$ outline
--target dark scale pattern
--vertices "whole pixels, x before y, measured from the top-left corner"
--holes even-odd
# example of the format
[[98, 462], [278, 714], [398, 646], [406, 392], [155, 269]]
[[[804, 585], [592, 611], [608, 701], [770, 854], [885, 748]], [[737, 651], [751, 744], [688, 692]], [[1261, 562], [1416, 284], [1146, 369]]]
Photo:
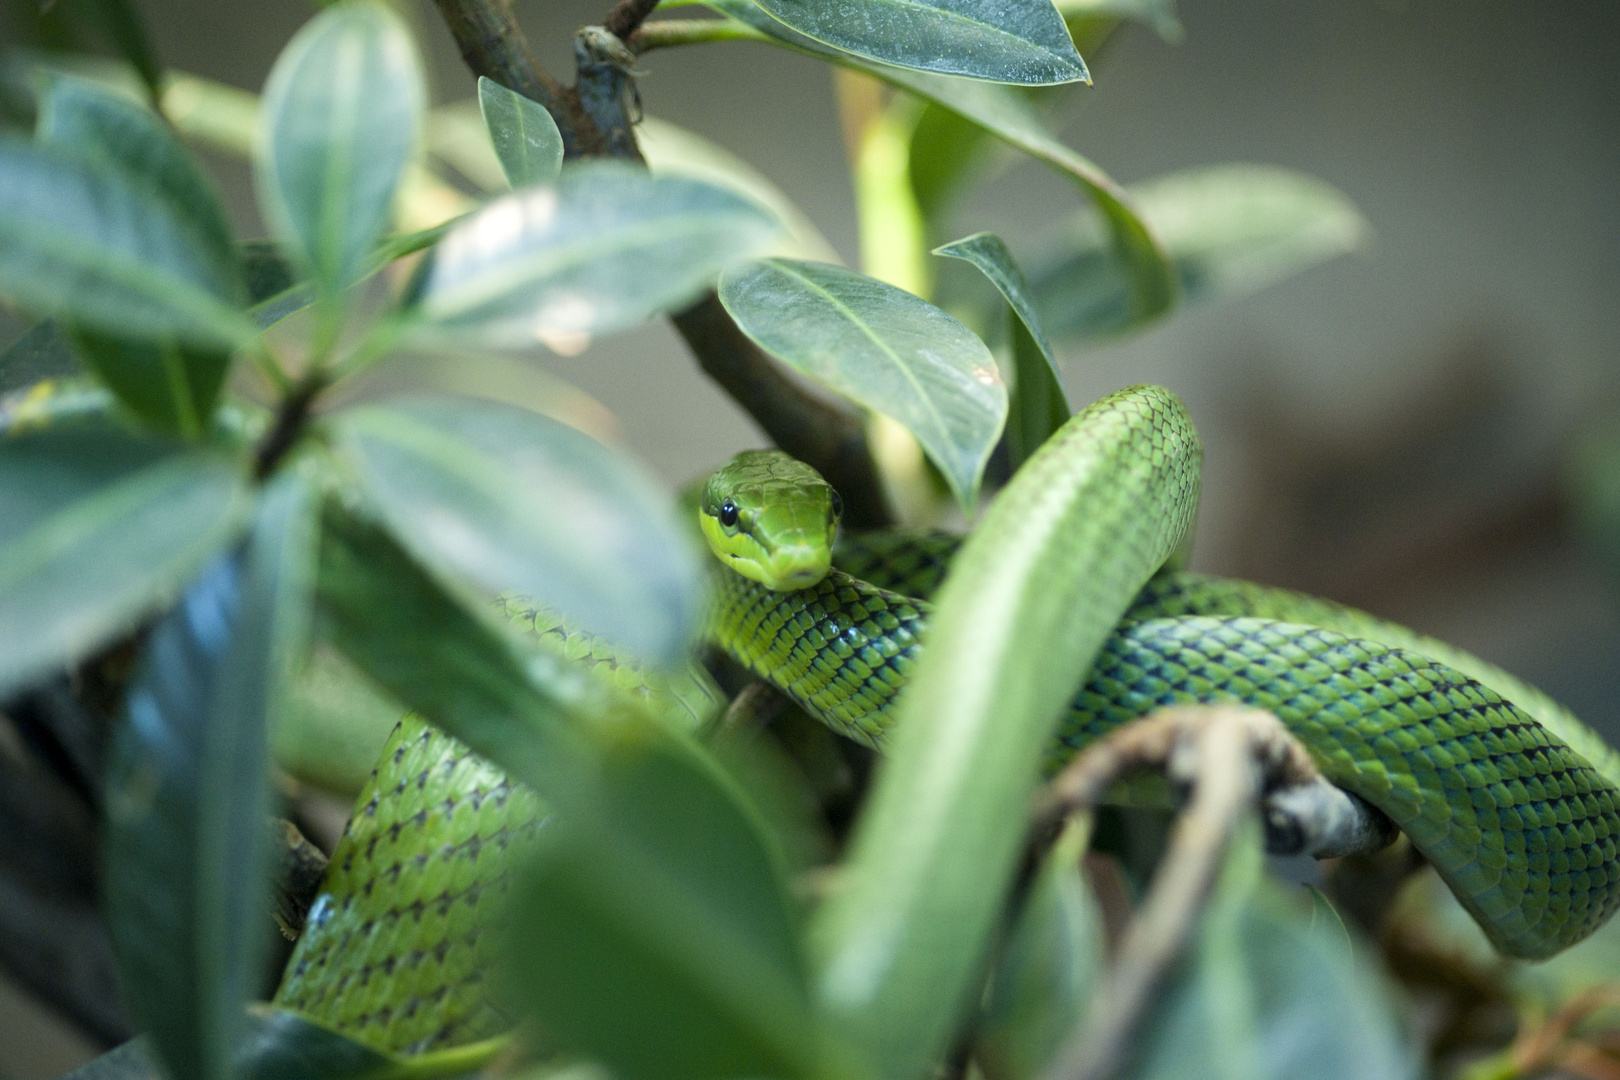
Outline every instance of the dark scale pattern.
[[1111, 638], [1065, 724], [1050, 767], [1109, 730], [1165, 704], [1239, 701], [1274, 711], [1302, 741], [1330, 781], [1381, 808], [1409, 835], [1504, 954], [1543, 958], [1586, 936], [1620, 907], [1620, 791], [1533, 719], [1482, 685], [1422, 656], [1322, 629], [1262, 619], [1185, 617], [1148, 620], [1126, 628]]
[[964, 540], [960, 535], [929, 528], [896, 528], [841, 536], [833, 550], [833, 565], [845, 573], [878, 587], [925, 600], [932, 597], [942, 582], [952, 560]]
[[846, 735], [869, 746], [880, 747], [890, 719], [888, 707], [911, 671], [926, 607], [904, 596], [882, 590], [835, 571], [813, 588], [778, 593], [718, 565], [713, 576], [714, 606], [711, 613], [710, 638], [742, 665], [772, 682], [819, 719]]
[[540, 825], [540, 805], [536, 797], [454, 739], [408, 715], [395, 729], [339, 843], [274, 1001], [382, 1051], [412, 1053], [458, 1045], [499, 1034], [510, 1024], [485, 997], [480, 942], [507, 887], [511, 848]]

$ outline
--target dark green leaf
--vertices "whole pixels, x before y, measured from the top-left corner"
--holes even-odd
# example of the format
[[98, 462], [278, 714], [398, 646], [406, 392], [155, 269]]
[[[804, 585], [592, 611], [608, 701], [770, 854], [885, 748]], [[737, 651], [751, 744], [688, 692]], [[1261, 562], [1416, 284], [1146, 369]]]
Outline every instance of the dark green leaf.
[[828, 264], [768, 258], [727, 271], [720, 283], [721, 300], [742, 331], [790, 366], [910, 429], [941, 471], [965, 510], [972, 507], [985, 463], [1000, 434], [1007, 410], [1007, 396], [992, 354], [972, 332], [938, 308], [886, 283]]
[[1402, 1036], [1391, 998], [1369, 970], [1356, 964], [1344, 946], [1342, 930], [1312, 919], [1311, 907], [1284, 893], [1280, 885], [1262, 876], [1257, 830], [1250, 829], [1235, 846], [1180, 969], [1143, 1022], [1135, 1046], [1135, 1059], [1120, 1073], [1122, 1080], [1214, 1080], [1240, 1076], [1246, 1080], [1395, 1080], [1417, 1076], [1416, 1061]]
[[554, 181], [560, 173], [563, 159], [563, 142], [555, 121], [543, 106], [481, 75], [478, 80], [479, 103], [483, 119], [507, 180], [513, 189]]
[[1090, 828], [1070, 824], [1043, 861], [994, 974], [977, 1042], [976, 1057], [990, 1080], [1028, 1080], [1041, 1074], [1083, 1011], [1100, 977], [1105, 956], [1101, 913], [1079, 866], [1090, 839]]
[[79, 0], [77, 7], [86, 13], [119, 52], [137, 71], [154, 108], [161, 102], [164, 86], [163, 67], [142, 19], [132, 0]]
[[671, 501], [624, 459], [566, 425], [514, 406], [439, 396], [345, 412], [335, 426], [341, 448], [357, 469], [363, 490], [397, 536], [423, 564], [491, 594], [514, 593], [562, 614], [581, 629], [603, 635], [651, 662], [673, 661], [685, 653], [699, 613], [699, 565], [689, 531], [678, 523]]
[[152, 1063], [145, 1039], [134, 1038], [90, 1061], [69, 1073], [63, 1075], [59, 1080], [164, 1080]]
[[67, 337], [56, 320], [48, 319], [37, 324], [0, 355], [0, 395], [49, 379], [59, 379], [80, 374], [82, 369], [75, 357]]
[[758, 0], [759, 6], [786, 25], [816, 41], [883, 63], [931, 72], [1028, 85], [1091, 81], [1085, 65], [1074, 47], [1062, 20], [1049, 0], [866, 0], [862, 3], [841, 5], [807, 0]]
[[979, 233], [936, 249], [933, 254], [963, 259], [980, 269], [1007, 301], [1013, 315], [1012, 344], [1014, 383], [1006, 428], [1006, 439], [1012, 470], [1020, 466], [1047, 438], [1067, 421], [1072, 414], [1050, 344], [1038, 320], [1024, 275], [1004, 243], [992, 233]]
[[573, 809], [542, 834], [530, 865], [521, 873], [510, 924], [506, 983], [548, 1034], [606, 1064], [626, 1080], [708, 1080], [721, 1077], [802, 1077], [828, 1075], [812, 1014], [785, 884], [758, 826], [717, 768], [697, 751], [649, 727], [612, 743], [605, 752], [600, 787], [588, 810]]
[[612, 332], [689, 303], [711, 284], [724, 263], [757, 252], [778, 235], [780, 226], [767, 211], [731, 192], [683, 178], [657, 177], [623, 163], [600, 162], [566, 168], [555, 186], [527, 190], [494, 201], [454, 227], [436, 249], [419, 297], [420, 312], [434, 332], [457, 342], [471, 338], [497, 345], [532, 348], [533, 342]]
[[73, 335], [78, 355], [134, 416], [154, 430], [197, 440], [205, 431], [228, 369], [229, 354], [210, 350], [190, 348], [176, 344], [126, 341], [87, 332]]
[[[1321, 181], [1292, 170], [1260, 165], [1220, 165], [1170, 175], [1130, 189], [1140, 211], [1172, 256], [1186, 301], [1199, 302], [1243, 296], [1361, 245], [1369, 230], [1364, 219], [1344, 195]], [[1043, 316], [1058, 336], [1093, 337], [1117, 331], [1130, 323], [1129, 286], [1123, 268], [1093, 219], [1082, 218], [1064, 253], [1035, 276], [1034, 290]]]
[[410, 158], [418, 136], [424, 95], [419, 63], [408, 30], [387, 7], [369, 0], [355, 0], [323, 10], [293, 38], [273, 68], [264, 93], [264, 138], [257, 163], [260, 198], [266, 216], [324, 293], [335, 295], [361, 278], [376, 239], [383, 231], [401, 172]]
[[244, 242], [238, 248], [238, 257], [245, 283], [248, 304], [259, 305], [292, 289], [298, 282], [296, 271], [277, 243], [269, 239]]
[[942, 218], [952, 202], [973, 175], [984, 166], [996, 144], [987, 130], [946, 107], [930, 101], [925, 104], [912, 133], [908, 164], [910, 182], [919, 208], [933, 236], [943, 229]]
[[768, 18], [748, 0], [702, 0], [707, 6], [760, 31], [781, 45], [866, 72], [949, 109], [1012, 146], [1070, 176], [1081, 185], [1105, 220], [1114, 247], [1130, 281], [1130, 318], [1144, 323], [1169, 311], [1177, 300], [1177, 285], [1169, 259], [1116, 183], [1092, 162], [1063, 144], [1049, 131], [1029, 101], [1011, 87], [866, 62], [830, 48]]
[[59, 148], [27, 143], [0, 135], [0, 290], [25, 308], [67, 316], [76, 327], [127, 338], [170, 338], [195, 345], [229, 349], [255, 336], [253, 324], [235, 308], [240, 289], [234, 260], [222, 264], [187, 215], [122, 170], [62, 152]]
[[67, 153], [81, 156], [123, 173], [132, 184], [169, 206], [191, 233], [198, 249], [206, 252], [221, 281], [238, 276], [233, 237], [215, 187], [160, 117], [95, 82], [70, 75], [52, 74], [41, 98], [36, 138]]
[[297, 1014], [265, 1006], [250, 1006], [247, 1012], [243, 1036], [236, 1052], [234, 1080], [380, 1080], [408, 1073], [402, 1062], [391, 1056], [382, 1054]]
[[28, 680], [75, 659], [130, 628], [144, 614], [171, 599], [200, 566], [236, 536], [246, 499], [235, 465], [223, 457], [199, 451], [178, 454], [172, 444], [143, 439], [101, 424], [20, 434], [0, 440], [0, 600], [0, 698]]
[[565, 805], [580, 783], [580, 771], [589, 751], [573, 725], [580, 719], [605, 723], [622, 714], [622, 706], [586, 673], [526, 644], [508, 627], [472, 609], [438, 583], [381, 528], [330, 504], [323, 520], [318, 596], [327, 639], [399, 701], [553, 800]]
[[291, 662], [307, 639], [315, 546], [313, 493], [297, 472], [286, 472], [265, 493], [254, 529], [244, 549], [213, 562], [150, 636], [110, 749], [103, 858], [106, 913], [126, 1001], [152, 1039], [170, 1074], [180, 1080], [228, 1079], [245, 1002], [259, 987], [270, 936], [266, 824], [269, 807], [267, 731], [291, 672]]

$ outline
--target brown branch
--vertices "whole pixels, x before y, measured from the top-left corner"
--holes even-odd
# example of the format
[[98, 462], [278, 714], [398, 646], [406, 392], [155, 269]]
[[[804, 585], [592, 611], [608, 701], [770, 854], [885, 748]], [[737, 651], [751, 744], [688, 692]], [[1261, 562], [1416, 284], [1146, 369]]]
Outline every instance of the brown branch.
[[648, 15], [656, 8], [658, 0], [618, 0], [604, 20], [603, 25], [606, 29], [620, 39], [626, 39], [639, 28]]
[[1272, 714], [1239, 706], [1201, 706], [1164, 709], [1113, 733], [1081, 754], [1050, 784], [1037, 814], [1037, 832], [1062, 816], [1094, 807], [1113, 783], [1135, 769], [1162, 767], [1174, 781], [1191, 781], [1193, 794], [1175, 825], [1142, 907], [1127, 928], [1116, 960], [1095, 991], [1085, 1012], [1045, 1075], [1046, 1080], [1103, 1080], [1116, 1070], [1158, 984], [1185, 945], [1210, 894], [1235, 827], [1266, 791], [1307, 790], [1322, 781], [1305, 750]]
[[845, 506], [844, 522], [854, 529], [879, 527], [893, 522], [865, 436], [864, 419], [854, 408], [817, 395], [793, 380], [776, 362], [740, 330], [725, 311], [716, 294], [710, 293], [692, 307], [672, 317], [675, 325], [698, 359], [701, 367], [745, 409], [777, 447], [817, 468], [841, 495]]
[[557, 120], [567, 158], [601, 156], [603, 139], [573, 91], [559, 83], [547, 73], [532, 52], [507, 0], [434, 0], [459, 49], [466, 66], [475, 75], [481, 75], [541, 104]]

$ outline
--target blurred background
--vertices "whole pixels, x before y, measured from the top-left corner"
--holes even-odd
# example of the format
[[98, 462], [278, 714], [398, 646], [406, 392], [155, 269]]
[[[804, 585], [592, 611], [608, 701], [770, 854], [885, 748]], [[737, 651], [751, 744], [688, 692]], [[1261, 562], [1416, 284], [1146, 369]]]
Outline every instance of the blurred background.
[[[1257, 162], [1294, 167], [1338, 187], [1362, 210], [1373, 232], [1364, 249], [1239, 301], [1187, 311], [1128, 341], [1061, 350], [1069, 396], [1078, 405], [1132, 382], [1162, 382], [1184, 397], [1205, 439], [1205, 487], [1194, 568], [1301, 588], [1370, 609], [1471, 650], [1540, 685], [1614, 740], [1620, 739], [1619, 440], [1620, 360], [1620, 81], [1613, 76], [1620, 7], [1597, 0], [1243, 0], [1181, 0], [1184, 41], [1170, 45], [1144, 26], [1127, 25], [1092, 62], [1096, 86], [1076, 92], [1060, 112], [1064, 139], [1127, 185], [1197, 164]], [[700, 132], [753, 164], [798, 204], [850, 265], [859, 265], [853, 197], [828, 67], [763, 45], [724, 44], [648, 54], [641, 89], [647, 113]], [[598, 424], [674, 487], [761, 437], [746, 416], [701, 374], [667, 324], [595, 342], [574, 358], [542, 352], [483, 374], [509, 381], [518, 398], [559, 377], [602, 403]], [[257, 92], [278, 50], [314, 10], [305, 0], [138, 0], [166, 65]], [[1043, 248], [1083, 204], [1074, 186], [1042, 166], [1008, 157], [954, 212], [955, 234], [996, 230], [1021, 258]], [[97, 1045], [0, 978], [0, 1078], [49, 1078], [97, 1053]], [[568, 73], [572, 31], [603, 16], [607, 0], [518, 0], [518, 10], [545, 64]], [[438, 104], [471, 97], [473, 85], [430, 4], [415, 9]], [[211, 157], [244, 236], [256, 236], [249, 171], [240, 161]], [[0, 16], [0, 43], [27, 43], [34, 0], [18, 0]], [[0, 311], [0, 348], [27, 328]]]

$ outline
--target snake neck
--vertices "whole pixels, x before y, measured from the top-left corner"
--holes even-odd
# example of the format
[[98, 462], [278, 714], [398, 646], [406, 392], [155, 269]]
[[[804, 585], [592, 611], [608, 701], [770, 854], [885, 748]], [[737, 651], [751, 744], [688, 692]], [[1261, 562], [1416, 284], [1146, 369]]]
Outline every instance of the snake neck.
[[716, 564], [711, 576], [711, 604], [707, 632], [709, 640], [747, 670], [772, 684], [816, 718], [861, 743], [881, 750], [894, 696], [904, 684], [915, 661], [928, 610], [924, 603], [834, 570], [815, 586], [795, 591], [775, 591]]

